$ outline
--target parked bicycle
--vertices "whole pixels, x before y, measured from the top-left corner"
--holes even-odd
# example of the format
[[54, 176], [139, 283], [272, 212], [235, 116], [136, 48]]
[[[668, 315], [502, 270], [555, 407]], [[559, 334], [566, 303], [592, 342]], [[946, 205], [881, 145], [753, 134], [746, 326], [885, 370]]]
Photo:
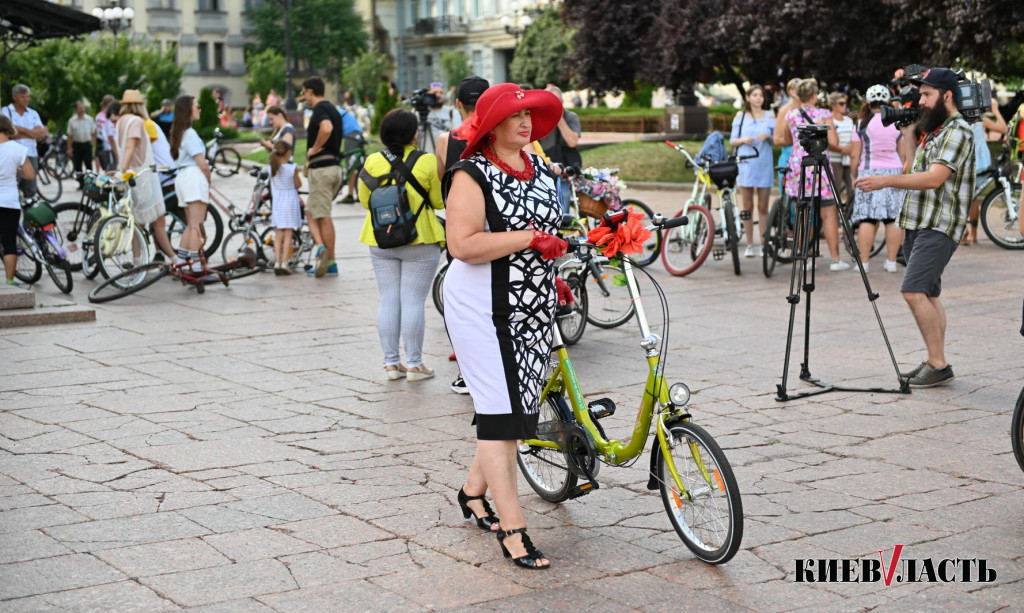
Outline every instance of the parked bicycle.
[[[352, 185], [353, 180], [363, 168], [367, 157], [366, 146], [374, 141], [366, 138], [360, 133], [355, 138], [357, 142], [357, 147], [340, 152], [341, 159], [340, 164], [342, 171], [342, 179], [332, 200], [336, 199], [340, 196], [342, 189]], [[347, 197], [351, 197], [353, 202], [358, 201], [358, 194], [357, 190], [353, 193], [349, 193]]]
[[72, 178], [74, 172], [72, 159], [67, 152], [67, 136], [64, 134], [59, 134], [55, 140], [51, 136], [47, 144], [47, 149], [39, 158], [39, 164], [41, 168], [45, 168], [49, 170], [52, 176], [58, 177], [62, 180], [66, 180]]
[[17, 227], [17, 261], [15, 276], [21, 281], [31, 285], [39, 281], [44, 267], [56, 286], [65, 294], [70, 294], [73, 288], [73, 283], [70, 266], [67, 260], [53, 209], [40, 199], [32, 198], [22, 202], [23, 220]]
[[238, 151], [231, 147], [222, 145], [223, 135], [219, 128], [215, 128], [213, 138], [206, 143], [206, 156], [207, 162], [216, 174], [222, 177], [229, 177], [238, 173], [241, 166], [241, 156]]
[[[666, 384], [664, 373], [670, 323], [667, 300], [659, 284], [642, 268], [634, 267], [628, 257], [623, 257], [623, 274], [636, 310], [642, 346], [648, 365], [640, 408], [631, 437], [625, 440], [609, 440], [600, 422], [617, 411], [614, 402], [606, 397], [587, 402], [563, 342], [555, 328], [553, 371], [542, 392], [537, 438], [519, 441], [517, 452], [518, 466], [535, 492], [545, 500], [555, 503], [589, 494], [600, 488], [596, 478], [602, 465], [629, 466], [643, 453], [655, 420], [656, 437], [651, 447], [649, 490], [659, 490], [671, 524], [686, 546], [700, 559], [713, 565], [728, 562], [740, 547], [743, 529], [743, 510], [738, 486], [725, 454], [707, 431], [693, 423], [687, 407], [691, 394], [685, 383]], [[662, 305], [664, 338], [653, 333], [649, 326], [634, 272], [641, 269], [652, 284]], [[571, 248], [582, 263], [595, 257], [589, 242], [573, 238]], [[666, 230], [688, 222], [687, 216], [669, 220], [657, 215], [652, 224]], [[625, 218], [625, 212], [606, 214], [601, 223], [613, 228]]]
[[1010, 162], [1006, 149], [986, 171], [978, 173], [975, 199], [980, 198], [986, 188], [993, 187], [981, 204], [980, 215], [981, 224], [986, 234], [993, 243], [1005, 249], [1024, 249], [1024, 237], [1019, 228], [1020, 204], [1022, 193], [1021, 166]]

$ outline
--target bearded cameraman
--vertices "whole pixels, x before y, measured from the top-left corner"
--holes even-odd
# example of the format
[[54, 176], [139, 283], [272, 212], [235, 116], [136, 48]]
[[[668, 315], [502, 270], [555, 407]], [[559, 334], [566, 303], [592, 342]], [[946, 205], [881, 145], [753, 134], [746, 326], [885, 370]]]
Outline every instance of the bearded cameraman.
[[[911, 79], [920, 89], [920, 120], [901, 129], [914, 162], [913, 173], [899, 175], [859, 177], [856, 188], [868, 192], [888, 187], [907, 189], [898, 225], [906, 230], [903, 246], [907, 267], [901, 290], [913, 314], [926, 345], [928, 358], [912, 371], [900, 374], [914, 389], [946, 384], [954, 379], [953, 371], [944, 354], [946, 313], [939, 299], [941, 291], [941, 275], [963, 235], [975, 184], [974, 142], [972, 129], [957, 109], [958, 78], [952, 70], [937, 67], [929, 70], [923, 78]], [[914, 143], [919, 143], [914, 157]]]

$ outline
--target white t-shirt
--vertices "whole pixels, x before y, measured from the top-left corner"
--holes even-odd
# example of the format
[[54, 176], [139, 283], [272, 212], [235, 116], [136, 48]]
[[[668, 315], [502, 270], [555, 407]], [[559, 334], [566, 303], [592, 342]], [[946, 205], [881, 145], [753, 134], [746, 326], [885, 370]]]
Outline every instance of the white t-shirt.
[[183, 135], [179, 150], [177, 161], [179, 168], [184, 168], [188, 166], [196, 166], [198, 165], [194, 157], [197, 155], [205, 155], [206, 151], [205, 144], [193, 128], [189, 128]]
[[7, 141], [0, 145], [0, 208], [20, 209], [17, 181], [17, 170], [24, 164], [27, 154], [26, 148], [16, 141]]
[[[849, 116], [844, 116], [841, 121], [833, 118], [836, 128], [839, 145], [844, 146], [850, 143], [852, 139], [854, 130], [854, 122]], [[830, 151], [829, 154], [830, 162], [835, 163], [841, 163], [847, 167], [850, 163], [850, 156]]]
[[[20, 128], [32, 129], [43, 126], [40, 117], [36, 111], [30, 108], [26, 108], [25, 114], [18, 114], [13, 103], [3, 107], [2, 112], [10, 118], [14, 126]], [[29, 137], [15, 139], [27, 150], [28, 157], [37, 157], [38, 155], [36, 139]]]

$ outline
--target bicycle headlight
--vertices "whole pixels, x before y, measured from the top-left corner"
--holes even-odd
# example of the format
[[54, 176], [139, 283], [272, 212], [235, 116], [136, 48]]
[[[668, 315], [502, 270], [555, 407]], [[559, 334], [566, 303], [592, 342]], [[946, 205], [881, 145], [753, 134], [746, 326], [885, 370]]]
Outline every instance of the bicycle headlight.
[[674, 383], [669, 390], [669, 398], [673, 405], [680, 407], [686, 405], [690, 399], [691, 393], [688, 387], [683, 383]]

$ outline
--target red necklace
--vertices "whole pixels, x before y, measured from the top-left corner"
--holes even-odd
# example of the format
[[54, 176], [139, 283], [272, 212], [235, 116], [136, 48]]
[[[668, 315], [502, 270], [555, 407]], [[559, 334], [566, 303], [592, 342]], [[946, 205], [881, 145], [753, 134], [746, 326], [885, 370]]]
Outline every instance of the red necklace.
[[527, 154], [521, 149], [519, 150], [520, 158], [524, 161], [525, 167], [522, 171], [516, 170], [499, 158], [490, 146], [485, 146], [483, 149], [484, 156], [501, 170], [516, 179], [522, 181], [527, 182], [533, 179], [534, 175], [534, 168]]

